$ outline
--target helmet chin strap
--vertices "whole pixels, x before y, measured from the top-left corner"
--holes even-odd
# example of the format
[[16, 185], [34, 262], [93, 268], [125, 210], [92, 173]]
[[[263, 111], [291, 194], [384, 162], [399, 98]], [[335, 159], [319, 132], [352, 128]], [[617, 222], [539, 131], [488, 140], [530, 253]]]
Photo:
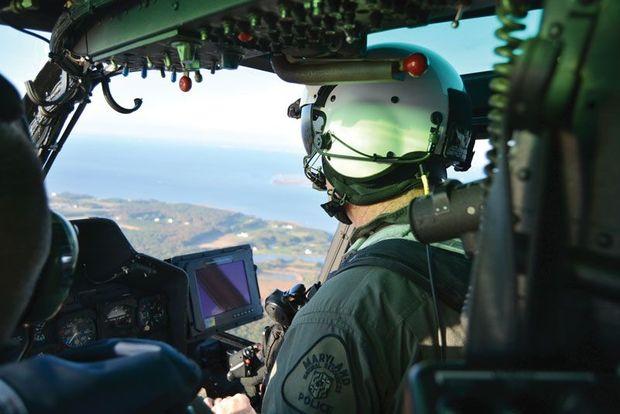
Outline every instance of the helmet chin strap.
[[[347, 214], [345, 207], [347, 203], [349, 203], [347, 194], [342, 195], [334, 188], [328, 190], [329, 201], [320, 205], [329, 216], [334, 218], [343, 223], [349, 225], [353, 223]], [[431, 183], [429, 175], [429, 171], [423, 164], [418, 165], [419, 171], [419, 184], [421, 184], [424, 193], [425, 195], [430, 194], [431, 186], [436, 183]], [[437, 177], [438, 180], [441, 181], [441, 177]]]
[[342, 197], [340, 196], [333, 189], [328, 191], [329, 198], [331, 199], [326, 203], [320, 205], [328, 215], [335, 218], [339, 221], [343, 223], [348, 225], [352, 224], [351, 219], [347, 216], [345, 208], [346, 203], [346, 195]]

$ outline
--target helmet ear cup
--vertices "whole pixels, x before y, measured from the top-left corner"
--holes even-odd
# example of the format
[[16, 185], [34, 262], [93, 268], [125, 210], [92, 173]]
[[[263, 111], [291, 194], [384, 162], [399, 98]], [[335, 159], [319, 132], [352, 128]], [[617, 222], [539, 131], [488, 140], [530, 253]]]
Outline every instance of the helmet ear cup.
[[456, 171], [465, 171], [470, 168], [473, 155], [473, 150], [475, 142], [472, 131], [472, 114], [471, 101], [469, 96], [466, 92], [453, 89], [448, 89], [449, 105], [449, 115], [448, 119], [445, 144], [441, 155], [454, 167]]
[[325, 150], [327, 147], [326, 143], [329, 139], [329, 136], [323, 134], [318, 136], [315, 139], [315, 143], [318, 149], [319, 148], [321, 150]]
[[327, 133], [328, 134], [321, 134], [318, 138], [317, 136], [316, 144], [318, 148], [322, 150], [327, 151], [331, 148], [332, 144], [332, 139], [331, 135]]
[[76, 231], [72, 224], [58, 213], [51, 212], [52, 220], [52, 242], [50, 252], [36, 285], [30, 302], [22, 319], [22, 324], [34, 324], [46, 321], [55, 316], [66, 299], [73, 283], [78, 255], [78, 243]]

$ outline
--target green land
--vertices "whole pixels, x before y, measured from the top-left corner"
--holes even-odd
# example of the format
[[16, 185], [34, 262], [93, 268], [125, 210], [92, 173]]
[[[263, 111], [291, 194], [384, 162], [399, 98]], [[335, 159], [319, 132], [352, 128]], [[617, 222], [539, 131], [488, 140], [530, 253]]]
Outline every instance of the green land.
[[[296, 283], [312, 284], [318, 275], [332, 235], [324, 231], [301, 227], [293, 223], [266, 220], [235, 212], [198, 205], [178, 203], [168, 203], [152, 200], [104, 199], [83, 195], [62, 193], [51, 195], [51, 207], [69, 219], [91, 217], [100, 217], [112, 219], [118, 224], [137, 251], [161, 259], [189, 253], [243, 244], [251, 244], [258, 269], [259, 288], [263, 299], [277, 288], [284, 290]], [[231, 333], [259, 342], [262, 329], [269, 322], [265, 319], [234, 329]]]

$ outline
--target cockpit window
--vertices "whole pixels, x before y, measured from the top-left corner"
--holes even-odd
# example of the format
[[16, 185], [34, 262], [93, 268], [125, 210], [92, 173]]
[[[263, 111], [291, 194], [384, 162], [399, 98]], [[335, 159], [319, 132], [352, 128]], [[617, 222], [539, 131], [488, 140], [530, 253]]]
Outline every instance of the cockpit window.
[[[154, 73], [144, 80], [139, 73], [113, 79], [110, 85], [119, 102], [131, 102], [135, 96], [144, 99], [143, 107], [133, 115], [120, 115], [110, 111], [97, 90], [91, 104], [48, 175], [47, 184], [53, 206], [67, 216], [103, 216], [115, 220], [138, 251], [160, 258], [247, 243], [252, 246], [255, 261], [259, 267], [258, 277], [263, 298], [276, 288], [287, 289], [294, 283], [312, 284], [318, 275], [336, 225], [318, 206], [324, 201], [324, 194], [312, 190], [302, 171], [303, 149], [296, 122], [286, 117], [286, 107], [301, 94], [301, 86], [283, 84], [274, 74], [245, 69], [234, 72], [221, 71], [213, 75], [203, 73], [203, 83], [195, 83], [189, 93], [182, 93], [176, 85]], [[258, 341], [263, 321], [236, 329], [238, 335]]]
[[[69, 218], [98, 216], [110, 218], [117, 222], [138, 251], [160, 258], [165, 258], [201, 250], [249, 243], [253, 248], [263, 298], [277, 287], [283, 290], [300, 281], [310, 285], [318, 274], [337, 222], [326, 216], [319, 205], [325, 201], [325, 194], [313, 190], [303, 174], [302, 159], [304, 152], [297, 121], [286, 117], [286, 107], [302, 95], [303, 86], [285, 83], [270, 73], [242, 68], [235, 71], [220, 71], [212, 75], [203, 70], [201, 83], [194, 81], [192, 89], [185, 94], [167, 77], [163, 79], [157, 71], [149, 71], [146, 80], [138, 73], [113, 78], [109, 86], [117, 101], [128, 106], [138, 97], [143, 99], [142, 108], [132, 115], [117, 114], [105, 104], [100, 88], [95, 89], [92, 99], [50, 172], [46, 182], [52, 207]], [[436, 51], [452, 63], [461, 74], [489, 70], [496, 59], [492, 51], [494, 44], [492, 33], [498, 26], [494, 17], [462, 21], [458, 30], [449, 29], [446, 23], [420, 28], [391, 30], [369, 36], [368, 45], [396, 42], [414, 43]], [[10, 66], [2, 65], [0, 71], [23, 90], [23, 82], [33, 78], [45, 59], [47, 44], [5, 27], [0, 27], [0, 62], [11, 62]], [[480, 178], [485, 152], [484, 143], [480, 143], [470, 172], [456, 175], [457, 180], [468, 181]], [[241, 327], [237, 334], [258, 341], [263, 322]], [[541, 13], [532, 13], [527, 27], [534, 29]]]
[[[203, 83], [194, 82], [191, 92], [185, 93], [167, 77], [163, 79], [157, 71], [150, 71], [146, 80], [137, 73], [112, 78], [110, 88], [117, 102], [129, 106], [137, 96], [145, 102], [135, 114], [121, 115], [111, 110], [104, 101], [100, 88], [96, 88], [89, 104], [48, 175], [46, 184], [52, 207], [69, 218], [90, 217], [106, 217], [116, 221], [137, 251], [159, 258], [233, 245], [250, 244], [259, 269], [258, 276], [263, 298], [276, 288], [286, 290], [296, 283], [312, 284], [318, 275], [337, 222], [324, 214], [319, 205], [325, 201], [325, 194], [313, 190], [303, 174], [302, 159], [304, 152], [297, 121], [286, 117], [286, 108], [302, 94], [303, 86], [281, 82], [273, 73], [241, 68], [235, 71], [219, 71], [214, 75], [202, 70]], [[2, 73], [23, 90], [23, 82], [34, 78], [46, 59], [46, 44], [8, 28], [0, 27], [0, 62], [12, 62], [12, 66], [1, 65]], [[240, 327], [239, 336], [258, 341], [264, 322]]]
[[[463, 20], [459, 22], [458, 28], [454, 29], [451, 22], [434, 24], [418, 28], [389, 30], [368, 35], [368, 45], [371, 46], [383, 43], [410, 43], [430, 49], [444, 57], [462, 74], [491, 70], [494, 63], [498, 62], [500, 58], [494, 53], [494, 48], [501, 43], [493, 34], [500, 26], [498, 19], [494, 16]], [[537, 33], [542, 15], [540, 9], [529, 12], [524, 22], [527, 27], [524, 31], [514, 33], [518, 37], [525, 38], [533, 36]]]

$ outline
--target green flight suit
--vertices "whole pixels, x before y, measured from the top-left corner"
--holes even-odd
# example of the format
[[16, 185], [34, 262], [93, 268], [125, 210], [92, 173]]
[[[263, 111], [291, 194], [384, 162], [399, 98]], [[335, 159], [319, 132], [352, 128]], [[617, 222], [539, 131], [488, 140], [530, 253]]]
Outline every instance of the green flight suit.
[[[262, 413], [385, 413], [400, 412], [402, 405], [402, 390], [406, 383], [406, 374], [410, 366], [422, 358], [435, 357], [433, 308], [431, 296], [407, 278], [384, 268], [372, 266], [361, 266], [346, 270], [326, 282], [296, 316], [286, 335], [270, 377], [263, 401]], [[398, 212], [383, 216], [355, 232], [350, 251], [360, 250], [382, 240], [397, 238], [413, 239], [407, 220], [407, 208]], [[459, 313], [440, 303], [449, 349], [461, 349], [464, 337]], [[443, 247], [452, 251], [456, 247], [447, 245]]]

